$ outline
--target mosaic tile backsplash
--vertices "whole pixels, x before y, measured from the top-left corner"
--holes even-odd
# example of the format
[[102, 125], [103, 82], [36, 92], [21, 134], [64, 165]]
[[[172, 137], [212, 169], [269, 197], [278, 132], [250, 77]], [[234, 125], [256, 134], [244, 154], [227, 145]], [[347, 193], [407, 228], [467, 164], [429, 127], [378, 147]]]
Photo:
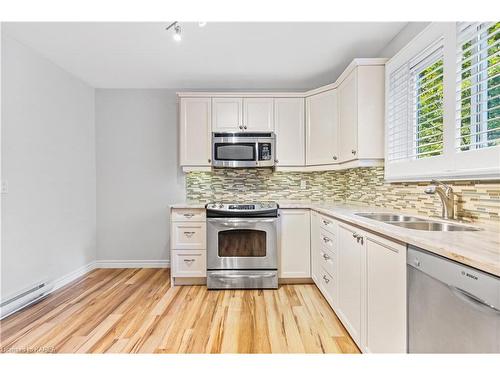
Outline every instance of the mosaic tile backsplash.
[[[358, 168], [339, 171], [309, 172], [274, 172], [269, 169], [217, 169], [211, 172], [189, 172], [186, 176], [186, 195], [188, 201], [207, 201], [222, 200], [226, 201], [271, 200], [301, 200], [355, 203], [368, 205], [432, 216], [441, 216], [441, 204], [438, 197], [426, 195], [424, 190], [428, 183], [384, 183], [384, 167]], [[453, 187], [455, 193], [456, 213], [458, 218], [470, 222], [500, 223], [500, 181], [457, 181], [448, 183]]]

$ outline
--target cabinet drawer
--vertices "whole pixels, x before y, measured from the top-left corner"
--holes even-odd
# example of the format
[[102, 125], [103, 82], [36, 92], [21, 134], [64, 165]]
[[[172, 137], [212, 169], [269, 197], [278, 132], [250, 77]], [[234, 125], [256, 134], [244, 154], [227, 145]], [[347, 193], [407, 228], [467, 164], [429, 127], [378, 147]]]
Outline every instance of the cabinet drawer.
[[320, 229], [320, 247], [325, 248], [330, 251], [334, 252], [337, 248], [336, 243], [336, 236], [329, 232], [324, 230], [325, 229]]
[[319, 276], [319, 287], [323, 294], [326, 299], [333, 308], [334, 302], [334, 294], [335, 296], [334, 289], [334, 283], [335, 285], [334, 279], [329, 273], [322, 268], [321, 268]]
[[319, 253], [318, 262], [320, 266], [321, 267], [331, 275], [336, 275], [336, 269], [335, 267], [336, 263], [335, 254], [323, 248], [320, 248]]
[[189, 250], [198, 249], [206, 249], [206, 222], [173, 222], [171, 227], [172, 229], [171, 239], [172, 243], [172, 248], [176, 250], [189, 249]]
[[171, 259], [172, 265], [172, 277], [206, 277], [206, 251], [177, 250], [173, 250], [171, 254], [173, 259]]
[[336, 223], [334, 220], [323, 215], [319, 215], [319, 219], [320, 227], [325, 230], [335, 235], [336, 233]]
[[171, 214], [171, 221], [185, 221], [192, 222], [201, 221], [205, 221], [206, 217], [206, 213], [205, 209], [172, 209]]

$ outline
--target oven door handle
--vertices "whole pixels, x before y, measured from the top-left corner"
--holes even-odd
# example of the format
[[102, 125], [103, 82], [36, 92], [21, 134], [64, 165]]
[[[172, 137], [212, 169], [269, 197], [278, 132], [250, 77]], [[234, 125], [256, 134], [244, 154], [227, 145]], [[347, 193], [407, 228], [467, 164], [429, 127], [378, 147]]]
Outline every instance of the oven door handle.
[[211, 222], [215, 223], [218, 225], [220, 225], [228, 227], [235, 227], [240, 226], [246, 224], [269, 223], [273, 223], [276, 222], [277, 218], [261, 219], [263, 218], [247, 219], [238, 219], [218, 218], [209, 218], [208, 221]]

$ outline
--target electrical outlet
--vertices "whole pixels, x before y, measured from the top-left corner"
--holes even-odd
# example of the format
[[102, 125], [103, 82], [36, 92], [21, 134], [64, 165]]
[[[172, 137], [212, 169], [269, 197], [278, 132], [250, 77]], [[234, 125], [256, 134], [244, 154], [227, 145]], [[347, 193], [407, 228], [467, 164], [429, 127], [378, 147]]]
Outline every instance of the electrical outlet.
[[307, 188], [306, 181], [307, 180], [301, 180], [300, 187], [301, 189], [305, 189]]
[[7, 194], [8, 192], [8, 185], [7, 181], [1, 181], [1, 186], [0, 188], [1, 194]]

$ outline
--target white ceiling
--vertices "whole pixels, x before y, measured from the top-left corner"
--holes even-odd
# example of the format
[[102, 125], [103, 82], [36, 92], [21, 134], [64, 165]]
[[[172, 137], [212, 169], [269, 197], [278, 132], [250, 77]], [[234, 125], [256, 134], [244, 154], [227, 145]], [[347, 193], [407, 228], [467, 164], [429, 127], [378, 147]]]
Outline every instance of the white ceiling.
[[179, 43], [172, 40], [172, 31], [164, 31], [169, 22], [161, 23], [7, 23], [3, 24], [5, 33], [37, 51], [66, 70], [94, 87], [101, 88], [165, 88], [190, 89], [307, 89], [333, 82], [354, 57], [378, 57], [381, 50], [399, 33], [406, 23], [398, 22], [266, 23], [209, 23], [201, 29], [197, 23], [181, 23], [183, 40]]

